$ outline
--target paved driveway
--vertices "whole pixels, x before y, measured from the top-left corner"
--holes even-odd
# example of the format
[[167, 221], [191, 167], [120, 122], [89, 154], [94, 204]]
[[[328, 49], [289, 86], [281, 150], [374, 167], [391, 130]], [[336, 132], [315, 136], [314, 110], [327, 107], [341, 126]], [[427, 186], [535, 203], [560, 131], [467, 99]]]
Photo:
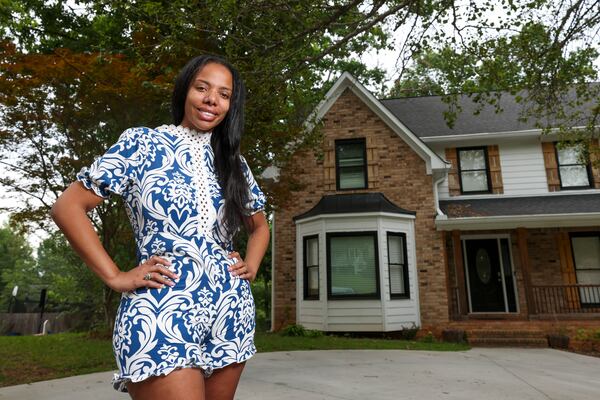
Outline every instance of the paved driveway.
[[[437, 399], [509, 399], [513, 400], [544, 399], [569, 400], [600, 399], [600, 359], [549, 349], [499, 349], [477, 348], [464, 352], [439, 352], [388, 350], [351, 350], [282, 352], [258, 354], [248, 361], [236, 396], [237, 400], [311, 400], [416, 399], [420, 400]], [[109, 383], [112, 371], [17, 386], [0, 389], [0, 400], [59, 399], [90, 400], [127, 399], [129, 395], [116, 393]]]

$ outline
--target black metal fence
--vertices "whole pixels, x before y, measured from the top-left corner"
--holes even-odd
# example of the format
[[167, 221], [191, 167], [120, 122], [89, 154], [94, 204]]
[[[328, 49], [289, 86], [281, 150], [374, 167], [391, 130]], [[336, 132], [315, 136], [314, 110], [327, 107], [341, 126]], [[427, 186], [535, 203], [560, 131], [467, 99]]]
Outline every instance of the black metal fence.
[[576, 284], [569, 285], [531, 285], [533, 302], [531, 314], [571, 314], [600, 313], [600, 285]]

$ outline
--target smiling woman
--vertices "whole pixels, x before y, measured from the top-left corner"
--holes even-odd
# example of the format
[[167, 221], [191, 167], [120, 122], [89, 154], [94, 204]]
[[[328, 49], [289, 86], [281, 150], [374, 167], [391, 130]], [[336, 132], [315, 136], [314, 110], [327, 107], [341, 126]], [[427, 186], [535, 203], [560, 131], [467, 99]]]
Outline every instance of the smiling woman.
[[[249, 281], [254, 279], [269, 242], [269, 229], [264, 215], [265, 199], [246, 161], [240, 154], [240, 142], [244, 121], [244, 85], [236, 70], [222, 58], [200, 55], [185, 66], [176, 80], [172, 98], [173, 125], [163, 125], [156, 128], [139, 127], [127, 129], [107, 152], [77, 175], [77, 179], [59, 198], [52, 208], [52, 217], [87, 265], [112, 289], [122, 293], [113, 332], [113, 350], [119, 370], [112, 382], [115, 389], [129, 393], [135, 399], [175, 398], [180, 399], [233, 399], [245, 361], [254, 354], [255, 308]], [[102, 246], [85, 213], [113, 194], [122, 196], [136, 237], [138, 266], [126, 272], [118, 268]], [[250, 233], [244, 260], [232, 247], [233, 238], [243, 224]]]
[[190, 128], [196, 127], [201, 131], [206, 132], [210, 131], [224, 119], [230, 105], [230, 99], [233, 85], [232, 76], [227, 68], [219, 64], [212, 63], [206, 65], [196, 76], [189, 88], [185, 102], [185, 114], [181, 125]]

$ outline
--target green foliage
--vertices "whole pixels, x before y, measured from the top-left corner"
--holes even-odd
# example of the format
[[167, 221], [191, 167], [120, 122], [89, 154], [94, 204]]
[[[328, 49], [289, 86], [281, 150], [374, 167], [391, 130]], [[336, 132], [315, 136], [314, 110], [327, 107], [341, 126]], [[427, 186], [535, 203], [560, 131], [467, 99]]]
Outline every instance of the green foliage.
[[297, 337], [319, 337], [323, 336], [323, 332], [316, 330], [305, 329], [302, 325], [298, 324], [291, 324], [280, 330], [280, 334], [284, 336]]
[[592, 341], [600, 341], [600, 329], [589, 329], [581, 328], [576, 331], [575, 339], [585, 341], [591, 340]]
[[39, 299], [39, 293], [42, 282], [33, 257], [31, 248], [27, 242], [25, 236], [6, 224], [0, 228], [0, 251], [2, 255], [0, 259], [0, 311], [6, 312], [11, 301], [12, 293], [14, 287], [19, 285], [17, 299], [21, 301], [27, 298], [31, 300], [35, 299]]
[[436, 340], [432, 332], [430, 331], [428, 331], [425, 335], [421, 337], [420, 341], [424, 343], [432, 343], [436, 342]]
[[[486, 22], [481, 15], [477, 15], [477, 24], [470, 24], [471, 32], [466, 27], [459, 30], [460, 20], [452, 19], [460, 41], [435, 41], [421, 43], [410, 64], [387, 95], [394, 97], [440, 95], [449, 108], [444, 115], [449, 126], [453, 126], [458, 114], [462, 111], [457, 101], [459, 94], [466, 92], [477, 105], [476, 114], [486, 105], [494, 107], [497, 112], [502, 112], [499, 99], [503, 95], [512, 94], [522, 105], [521, 119], [529, 119], [546, 132], [556, 128], [564, 139], [589, 141], [598, 135], [596, 127], [600, 114], [600, 85], [589, 85], [599, 78], [598, 62], [600, 47], [590, 37], [600, 24], [600, 20], [587, 7], [588, 1], [578, 2], [569, 11], [568, 6], [550, 0], [524, 4], [516, 2], [510, 5], [519, 8], [518, 16], [508, 13], [496, 27], [497, 34], [488, 34], [491, 24], [486, 26]], [[543, 23], [532, 15], [536, 13], [549, 13]], [[580, 13], [579, 19], [571, 21], [572, 13]], [[585, 129], [572, 130], [574, 125]]]

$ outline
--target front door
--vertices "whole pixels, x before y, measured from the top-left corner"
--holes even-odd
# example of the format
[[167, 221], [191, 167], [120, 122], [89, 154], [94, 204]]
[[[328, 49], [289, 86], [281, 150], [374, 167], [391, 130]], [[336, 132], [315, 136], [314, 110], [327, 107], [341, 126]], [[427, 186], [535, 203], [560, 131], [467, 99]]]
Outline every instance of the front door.
[[464, 248], [466, 255], [467, 285], [469, 293], [471, 312], [504, 312], [509, 311], [507, 308], [506, 295], [504, 283], [504, 275], [502, 269], [502, 261], [500, 257], [499, 241], [496, 237], [492, 239], [467, 239], [464, 243]]

